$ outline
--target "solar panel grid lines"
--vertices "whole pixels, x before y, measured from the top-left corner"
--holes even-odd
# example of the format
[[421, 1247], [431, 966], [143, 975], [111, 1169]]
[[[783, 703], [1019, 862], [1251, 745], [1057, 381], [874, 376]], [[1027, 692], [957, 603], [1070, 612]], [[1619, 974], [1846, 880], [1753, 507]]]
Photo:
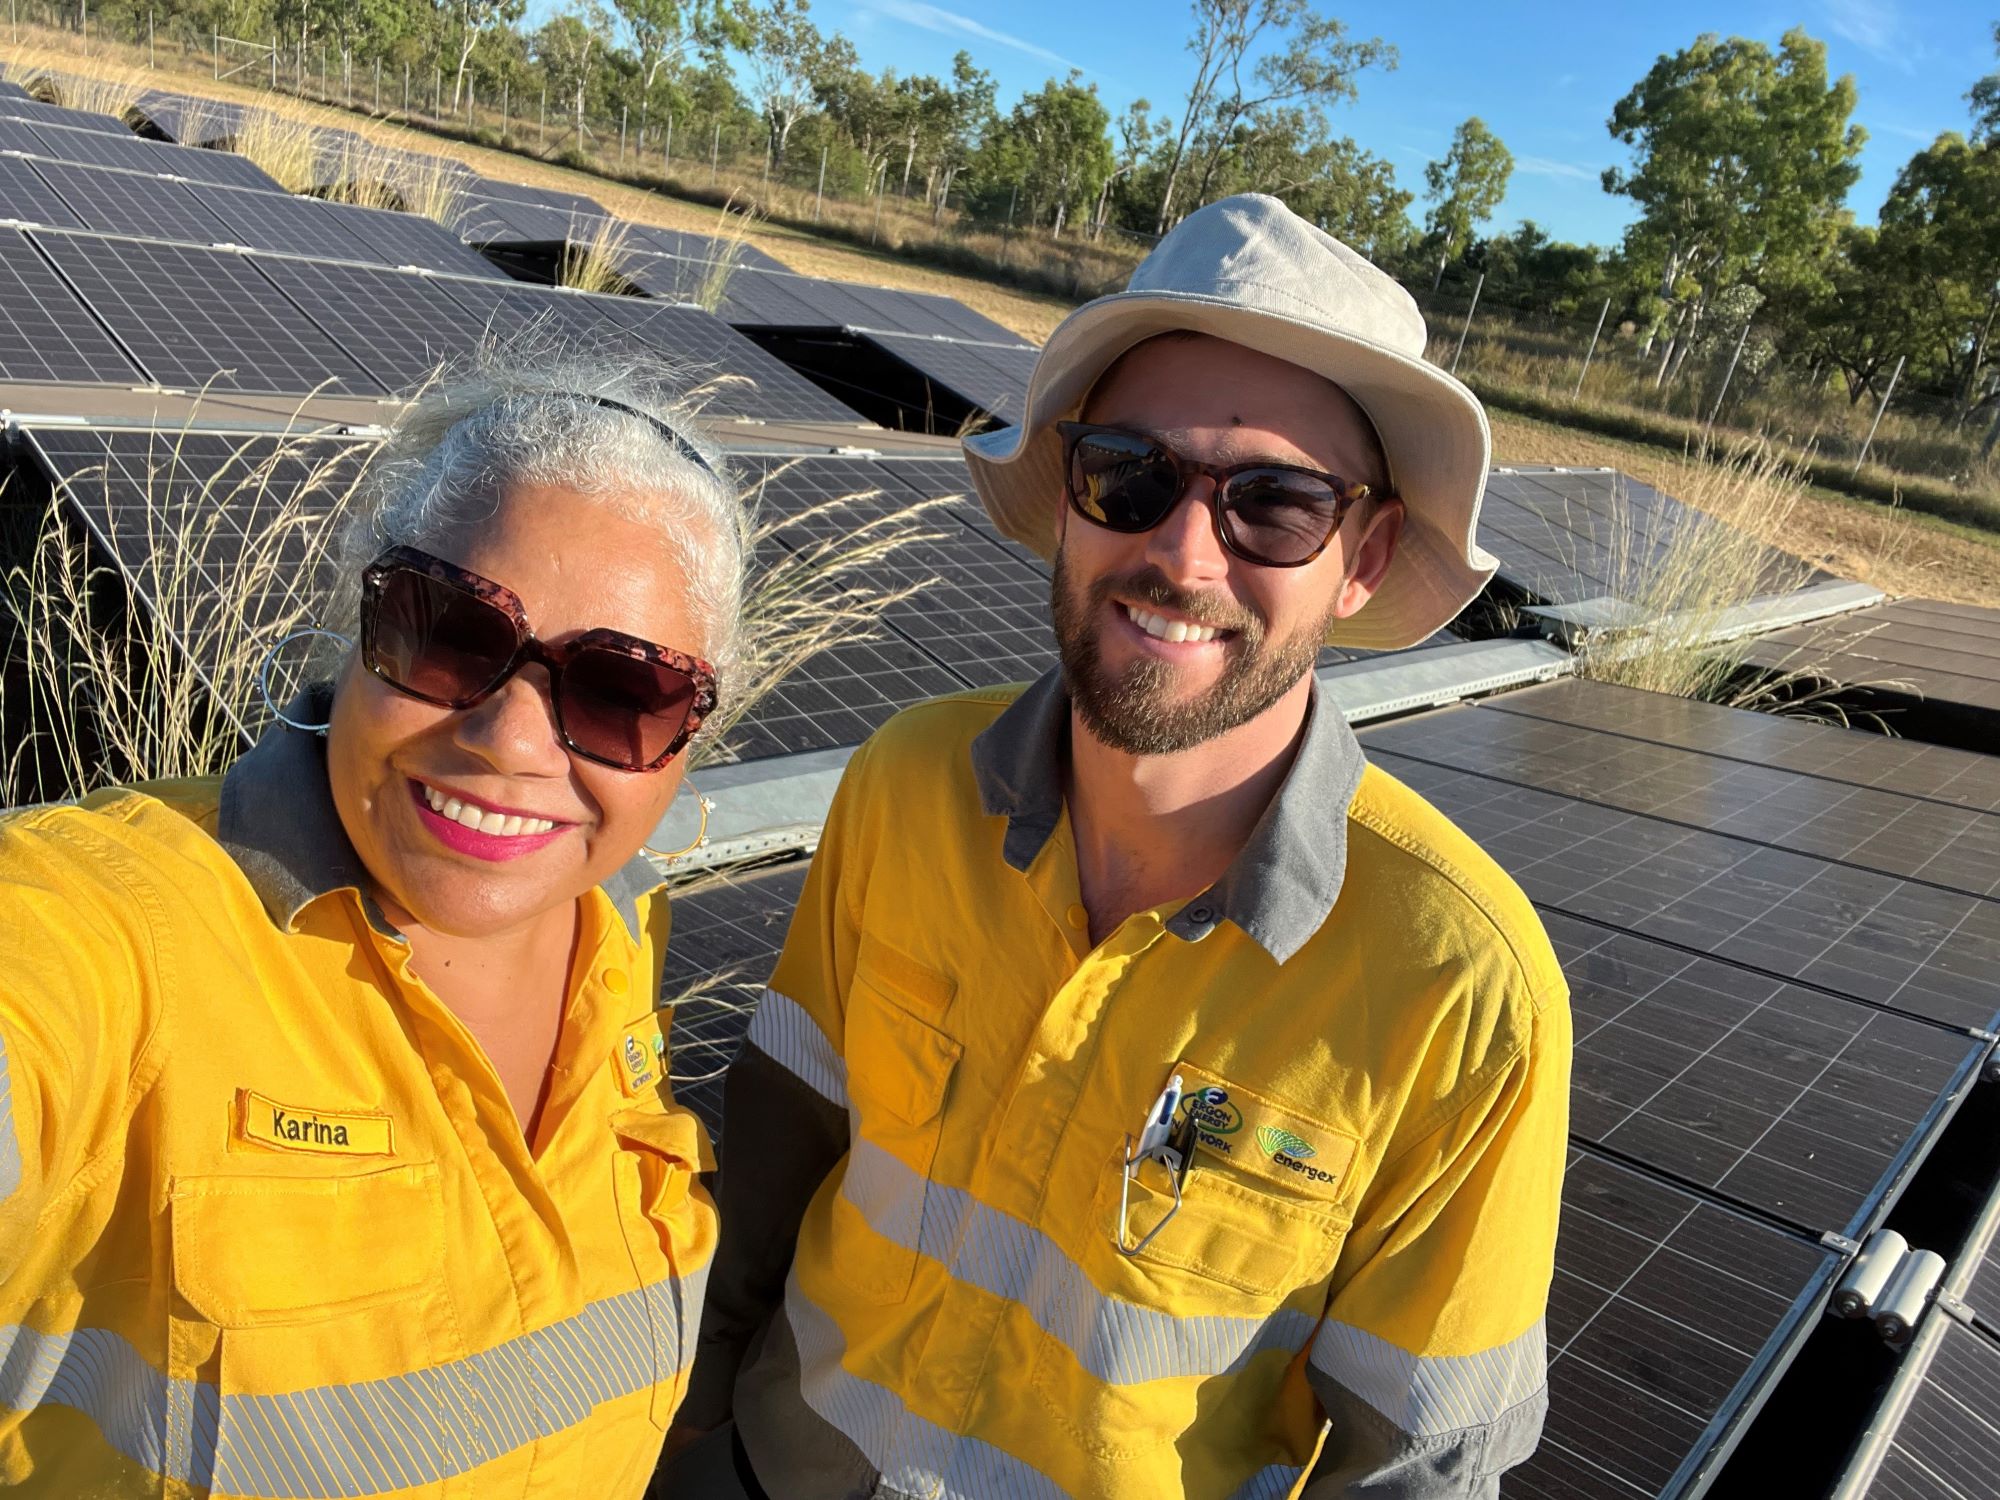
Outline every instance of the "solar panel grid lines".
[[1370, 732], [1369, 744], [1449, 768], [1464, 770], [1610, 807], [1980, 896], [2000, 895], [2000, 814], [1924, 801], [1887, 788], [1853, 786], [1591, 729], [1473, 707], [1390, 724]]
[[925, 499], [954, 497], [941, 509], [1044, 579], [1051, 576], [1050, 564], [1026, 546], [1001, 532], [986, 513], [973, 485], [963, 458], [887, 457], [878, 462], [881, 470]]
[[252, 261], [257, 270], [319, 326], [329, 331], [360, 367], [392, 394], [413, 395], [431, 379], [440, 365], [470, 353], [476, 342], [464, 323], [464, 311], [435, 278], [378, 268], [263, 257]]
[[102, 112], [74, 109], [38, 100], [21, 91], [18, 97], [10, 95], [0, 99], [0, 114], [44, 125], [57, 126], [98, 134], [117, 136], [130, 136], [130, 129], [120, 120]]
[[[921, 592], [887, 608], [883, 621], [971, 687], [1031, 680], [1055, 661], [1055, 646], [1047, 618], [1047, 581], [980, 536], [954, 524], [923, 528], [925, 537], [907, 543], [871, 569], [871, 578], [888, 589], [919, 588]], [[796, 465], [766, 466], [762, 492], [791, 523], [777, 531], [780, 539], [795, 550], [847, 534], [854, 526], [907, 508], [889, 476], [865, 461], [808, 459]], [[819, 500], [863, 490], [888, 490], [884, 495], [853, 501], [840, 515], [806, 513]]]
[[819, 310], [794, 290], [801, 278], [761, 272], [753, 269], [733, 275], [726, 284], [718, 310], [719, 315], [734, 325], [750, 327], [826, 327]]
[[150, 240], [174, 241], [203, 247], [218, 244], [229, 238], [227, 226], [204, 206], [193, 187], [172, 179], [53, 161], [37, 162], [35, 169], [92, 230]]
[[864, 418], [711, 314], [695, 307], [663, 305], [636, 298], [595, 294], [584, 301], [598, 319], [630, 336], [642, 348], [688, 369], [702, 410], [719, 415], [773, 421], [811, 421], [863, 426]]
[[273, 287], [245, 255], [156, 242], [39, 231], [36, 241], [90, 308], [134, 355], [156, 384], [194, 390], [213, 388], [250, 394], [301, 395], [319, 393], [371, 397], [386, 394], [330, 336]]
[[0, 102], [23, 101], [30, 100], [32, 96], [19, 84], [8, 80], [0, 79]]
[[861, 336], [914, 369], [932, 383], [943, 387], [969, 405], [1004, 421], [1019, 421], [1024, 413], [1028, 381], [1039, 352], [1030, 348], [978, 344], [939, 337], [871, 332]]
[[0, 379], [37, 383], [143, 385], [150, 379], [20, 229], [0, 228]]
[[672, 898], [673, 927], [662, 984], [662, 997], [676, 997], [703, 981], [726, 975], [727, 981], [675, 1007], [670, 1035], [675, 1100], [696, 1111], [721, 1149], [723, 1080], [702, 1077], [726, 1066], [740, 1047], [752, 1009], [775, 963], [805, 878], [804, 863], [720, 881]]
[[1747, 654], [1750, 663], [1776, 670], [1809, 669], [1847, 685], [1918, 696], [1929, 702], [2000, 713], [2000, 611], [1915, 599], [1894, 601], [1830, 620], [1784, 630], [1760, 638]]
[[570, 342], [586, 348], [618, 343], [621, 332], [602, 318], [580, 294], [508, 281], [483, 281], [449, 278], [440, 283], [472, 319], [475, 336], [512, 342], [544, 340]]
[[1470, 773], [1440, 768], [1371, 746], [1366, 730], [1361, 737], [1372, 758], [1438, 807], [1516, 879], [1536, 905], [1640, 933], [1705, 956], [1951, 1026], [1986, 1030], [2000, 1012], [2000, 902], [1920, 885], [1719, 834], [1691, 829]]
[[[1984, 1500], [1993, 1494], [1996, 1473], [2000, 1475], [2000, 1345], [1984, 1333], [1944, 1318], [1923, 1380], [1914, 1391], [1877, 1472], [1864, 1493], [1872, 1500]], [[1929, 1316], [1943, 1318], [1935, 1309]]]
[[651, 252], [707, 265], [725, 256], [735, 270], [786, 271], [786, 267], [766, 251], [742, 239], [725, 239], [698, 233], [627, 221], [623, 227], [627, 249], [637, 253]]
[[29, 160], [13, 156], [0, 156], [0, 219], [16, 221], [24, 225], [68, 228], [83, 227], [84, 222]]
[[1712, 1441], [1739, 1413], [1775, 1351], [1801, 1324], [1839, 1264], [1834, 1253], [1578, 1147], [1569, 1160], [1548, 1316], [1550, 1410], [1539, 1450], [1505, 1479], [1508, 1496], [1571, 1500], [1580, 1495], [1649, 1497], [1680, 1493]]
[[1626, 933], [1550, 913], [1544, 919], [1570, 985], [1576, 1039], [1571, 1114], [1572, 1135], [1793, 1224], [1803, 1232], [1854, 1231], [1874, 1207], [1915, 1140], [1935, 1126], [1941, 1100], [1977, 1066], [1985, 1044], [1958, 1033], [1705, 959]]
[[1621, 734], [1643, 741], [1701, 751], [1706, 755], [1789, 771], [1854, 786], [1881, 787], [1928, 801], [1991, 812], [2000, 811], [2000, 757], [1825, 725], [1779, 715], [1744, 711], [1663, 694], [1573, 678], [1485, 699], [1483, 708]]

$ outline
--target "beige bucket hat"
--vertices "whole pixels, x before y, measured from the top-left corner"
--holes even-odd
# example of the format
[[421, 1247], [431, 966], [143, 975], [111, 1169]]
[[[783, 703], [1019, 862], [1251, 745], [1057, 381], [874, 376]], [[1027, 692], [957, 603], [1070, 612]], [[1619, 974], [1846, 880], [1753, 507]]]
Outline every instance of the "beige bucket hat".
[[1180, 329], [1209, 334], [1275, 356], [1335, 381], [1365, 410], [1377, 429], [1408, 518], [1399, 547], [1380, 589], [1354, 617], [1335, 623], [1328, 643], [1393, 650], [1421, 642], [1447, 623], [1485, 587], [1497, 564], [1474, 540], [1490, 459], [1490, 432], [1481, 404], [1463, 384], [1423, 358], [1427, 329], [1414, 301], [1393, 278], [1268, 195], [1238, 195], [1201, 208], [1173, 229], [1134, 272], [1126, 291], [1097, 298], [1071, 313], [1051, 336], [1032, 371], [1023, 420], [1018, 425], [968, 437], [963, 444], [973, 480], [990, 515], [1003, 532], [1050, 558], [1063, 490], [1061, 443], [1053, 423], [1074, 416], [1099, 376], [1125, 351], [1153, 335]]

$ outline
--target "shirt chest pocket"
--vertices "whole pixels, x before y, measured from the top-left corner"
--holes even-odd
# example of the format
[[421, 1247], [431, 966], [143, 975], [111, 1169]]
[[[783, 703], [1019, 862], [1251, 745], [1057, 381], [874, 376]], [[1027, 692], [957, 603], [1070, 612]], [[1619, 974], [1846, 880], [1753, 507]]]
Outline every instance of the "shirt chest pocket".
[[886, 1305], [907, 1298], [920, 1256], [937, 1254], [940, 1218], [932, 1198], [949, 1191], [931, 1185], [951, 1079], [964, 1049], [940, 1025], [954, 990], [952, 982], [877, 944], [864, 945], [850, 991], [846, 1020], [845, 1058], [853, 1121], [852, 1144], [841, 1189], [833, 1205], [832, 1260], [843, 1285], [867, 1299]]
[[1204, 1386], [1225, 1379], [1275, 1400], [1288, 1362], [1308, 1343], [1350, 1220], [1347, 1211], [1243, 1174], [1199, 1150], [1176, 1209], [1171, 1181], [1157, 1162], [1139, 1168], [1126, 1191], [1123, 1163], [1115, 1154], [1099, 1173], [1076, 1264], [1064, 1269], [1072, 1285], [1036, 1313], [1040, 1332], [1031, 1383], [1053, 1419], [1078, 1445], [1105, 1458], [1137, 1457], [1179, 1441], [1205, 1408]]
[[621, 1148], [614, 1165], [620, 1221], [633, 1262], [636, 1286], [619, 1300], [630, 1303], [628, 1322], [646, 1326], [649, 1346], [633, 1383], [651, 1383], [649, 1411], [654, 1424], [665, 1429], [684, 1394], [717, 1234], [717, 1215], [697, 1175], [714, 1164], [705, 1129], [692, 1113], [678, 1106], [666, 1111], [642, 1106], [615, 1115], [610, 1123]]
[[193, 1384], [194, 1410], [170, 1401], [165, 1439], [170, 1468], [222, 1493], [352, 1494], [425, 1482], [453, 1494], [467, 1464], [467, 1435], [490, 1418], [467, 1387], [426, 1373], [464, 1356], [444, 1282], [443, 1212], [438, 1172], [430, 1163], [335, 1175], [222, 1174], [179, 1177], [172, 1183], [170, 1208], [174, 1291], [169, 1318], [169, 1375]]

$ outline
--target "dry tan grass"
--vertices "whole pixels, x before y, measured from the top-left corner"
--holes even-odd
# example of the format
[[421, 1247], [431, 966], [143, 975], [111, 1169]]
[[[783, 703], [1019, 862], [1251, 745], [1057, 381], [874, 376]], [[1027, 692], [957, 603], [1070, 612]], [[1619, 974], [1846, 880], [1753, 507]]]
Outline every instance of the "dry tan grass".
[[32, 37], [28, 43], [7, 48], [8, 76], [36, 97], [70, 108], [122, 117], [144, 90], [156, 86], [153, 75], [124, 55], [125, 49], [114, 49], [96, 41], [80, 43], [72, 37], [65, 45], [32, 40], [35, 28], [22, 28]]
[[248, 112], [232, 144], [233, 150], [251, 161], [290, 193], [306, 192], [316, 184], [323, 143], [323, 130], [314, 120], [296, 114], [270, 109], [258, 109]]
[[573, 223], [570, 244], [558, 269], [558, 284], [584, 292], [613, 293], [627, 285], [621, 269], [631, 228], [625, 221], [609, 218], [601, 220], [580, 241]]
[[719, 247], [714, 258], [707, 264], [693, 299], [697, 305], [710, 312], [720, 310], [731, 281], [741, 263], [743, 250], [758, 216], [748, 208], [738, 208], [733, 198], [718, 211], [713, 238]]

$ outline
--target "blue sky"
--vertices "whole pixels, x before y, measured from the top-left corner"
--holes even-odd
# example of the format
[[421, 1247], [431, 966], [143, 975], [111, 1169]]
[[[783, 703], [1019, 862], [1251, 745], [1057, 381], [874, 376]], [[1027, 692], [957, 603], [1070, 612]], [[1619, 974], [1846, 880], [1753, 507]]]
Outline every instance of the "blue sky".
[[[1627, 200], [1603, 193], [1599, 173], [1625, 157], [1604, 127], [1613, 106], [1663, 52], [1678, 49], [1706, 30], [1775, 42], [1787, 27], [1800, 23], [1829, 46], [1829, 71], [1854, 75], [1860, 95], [1855, 117], [1871, 136], [1849, 204], [1861, 220], [1871, 222], [1903, 161], [1942, 130], [1968, 128], [1965, 94], [1976, 78], [1998, 66], [1990, 36], [2000, 0], [1798, 0], [1786, 11], [1749, 5], [1592, 3], [1509, 5], [1453, 0], [1327, 4], [1321, 10], [1342, 17], [1357, 36], [1380, 35], [1401, 50], [1398, 71], [1363, 75], [1360, 100], [1336, 111], [1336, 128], [1394, 164], [1401, 186], [1421, 194], [1424, 162], [1443, 154], [1456, 123], [1480, 115], [1514, 152], [1516, 169], [1496, 226], [1531, 217], [1559, 239], [1615, 243], [1630, 217]], [[963, 47], [998, 79], [1001, 106], [1073, 64], [1095, 81], [1114, 115], [1139, 96], [1165, 111], [1184, 94], [1192, 67], [1182, 47], [1189, 23], [1179, 0], [1011, 0], [1005, 7], [964, 0], [815, 0], [814, 18], [853, 40], [867, 68], [947, 75], [953, 53]]]

